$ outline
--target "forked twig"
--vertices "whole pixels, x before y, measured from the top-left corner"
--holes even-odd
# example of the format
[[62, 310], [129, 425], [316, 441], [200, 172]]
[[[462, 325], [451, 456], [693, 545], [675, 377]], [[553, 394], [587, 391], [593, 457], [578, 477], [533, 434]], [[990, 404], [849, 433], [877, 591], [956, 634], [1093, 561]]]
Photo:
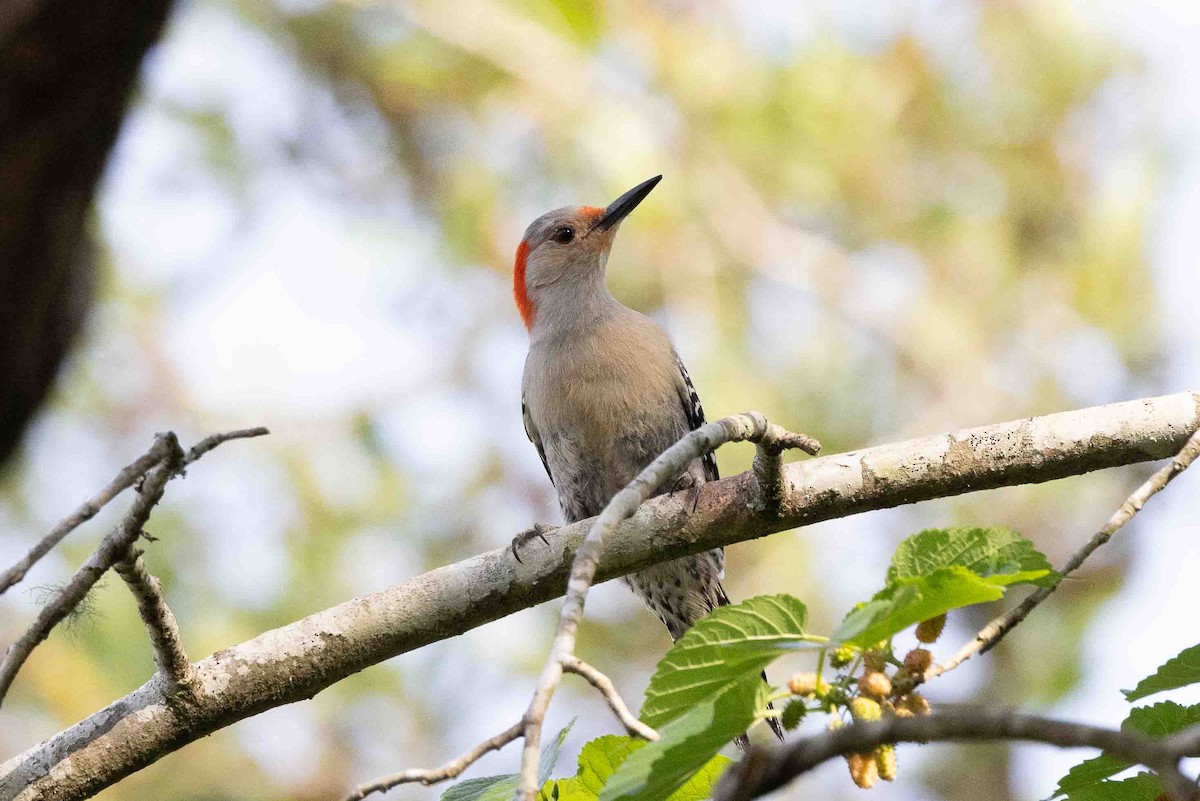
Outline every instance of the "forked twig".
[[1163, 489], [1177, 476], [1187, 469], [1200, 454], [1200, 430], [1197, 430], [1174, 458], [1135, 490], [1101, 528], [1059, 568], [1057, 577], [1053, 582], [1037, 590], [1016, 607], [992, 620], [950, 658], [944, 662], [931, 665], [919, 680], [924, 682], [956, 668], [976, 654], [986, 653], [1054, 592], [1064, 579], [1075, 571], [1098, 549], [1106, 543], [1140, 511], [1148, 500]]
[[145, 533], [144, 528], [170, 479], [182, 473], [186, 467], [219, 445], [233, 439], [262, 436], [270, 432], [265, 428], [255, 428], [211, 435], [184, 454], [174, 433], [159, 434], [146, 454], [122, 470], [110, 484], [58, 525], [0, 580], [0, 592], [20, 579], [29, 567], [80, 524], [95, 515], [100, 508], [129, 486], [137, 486], [137, 496], [123, 520], [102, 542], [72, 578], [41, 610], [27, 631], [8, 648], [0, 667], [0, 700], [1, 704], [18, 672], [34, 649], [50, 634], [51, 630], [77, 607], [108, 569], [115, 567], [132, 591], [151, 640], [156, 664], [172, 691], [189, 690], [191, 682], [191, 669], [182, 646], [177, 624], [155, 579], [146, 570], [133, 546]]

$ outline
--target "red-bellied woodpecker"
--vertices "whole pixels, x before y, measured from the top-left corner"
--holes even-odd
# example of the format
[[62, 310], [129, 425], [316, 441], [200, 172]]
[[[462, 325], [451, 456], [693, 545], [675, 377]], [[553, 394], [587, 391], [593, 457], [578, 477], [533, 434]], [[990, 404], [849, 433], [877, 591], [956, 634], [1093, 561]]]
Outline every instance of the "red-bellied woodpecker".
[[[523, 377], [522, 410], [526, 431], [542, 459], [568, 523], [598, 515], [613, 496], [668, 447], [706, 420], [691, 379], [665, 332], [655, 322], [617, 302], [605, 284], [606, 263], [619, 225], [662, 179], [658, 175], [628, 191], [606, 208], [570, 205], [541, 215], [528, 227], [515, 255], [513, 295], [531, 339]], [[714, 608], [730, 603], [720, 583], [724, 568], [723, 550], [718, 549], [662, 563], [626, 577], [623, 581], [657, 614], [675, 640]], [[693, 462], [671, 491], [719, 479], [715, 459], [709, 454]], [[514, 553], [546, 529], [538, 525], [513, 541]]]

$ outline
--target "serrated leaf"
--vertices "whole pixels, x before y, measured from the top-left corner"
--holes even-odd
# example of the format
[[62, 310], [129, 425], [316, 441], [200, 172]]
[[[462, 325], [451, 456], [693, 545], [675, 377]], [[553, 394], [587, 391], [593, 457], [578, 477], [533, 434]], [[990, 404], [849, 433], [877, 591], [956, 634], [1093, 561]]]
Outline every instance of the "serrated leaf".
[[[1200, 723], [1200, 705], [1185, 706], [1172, 702], [1162, 702], [1148, 706], [1132, 709], [1121, 727], [1123, 731], [1133, 730], [1153, 738], [1159, 738]], [[1076, 799], [1079, 791], [1100, 784], [1120, 784], [1102, 781], [1128, 768], [1130, 764], [1106, 754], [1102, 754], [1074, 766], [1059, 782], [1053, 797], [1064, 795]]]
[[926, 576], [942, 568], [954, 566], [963, 567], [994, 584], [1007, 585], [1019, 583], [1049, 584], [1057, 577], [1045, 556], [1037, 550], [1031, 542], [1012, 530], [1005, 528], [956, 527], [924, 530], [906, 539], [895, 551], [887, 579], [889, 584], [899, 579]]
[[596, 801], [597, 796], [582, 785], [577, 776], [549, 781], [543, 785], [538, 797], [538, 801]]
[[511, 801], [519, 786], [519, 776], [515, 774], [502, 775], [469, 779], [457, 783], [446, 790], [440, 797], [440, 801]]
[[1169, 701], [1132, 709], [1122, 727], [1134, 729], [1152, 738], [1158, 738], [1181, 730], [1187, 727], [1200, 723], [1200, 705], [1185, 706]]
[[1122, 690], [1127, 701], [1135, 701], [1160, 692], [1178, 688], [1200, 682], [1200, 644], [1186, 649], [1159, 667], [1154, 674], [1141, 680], [1133, 690]]
[[699, 703], [713, 698], [729, 686], [751, 675], [757, 677], [769, 663], [803, 639], [806, 611], [804, 604], [790, 595], [757, 596], [738, 604], [719, 608], [700, 621], [678, 640], [661, 660], [646, 692], [640, 718], [656, 729], [685, 713]]
[[[502, 775], [469, 779], [457, 783], [448, 788], [440, 797], [440, 801], [511, 801], [519, 786], [519, 774], [506, 774]], [[574, 718], [570, 723], [561, 730], [554, 739], [543, 748], [539, 765], [539, 782], [544, 785], [548, 780], [558, 758], [560, 749], [575, 722]]]
[[1155, 801], [1165, 790], [1160, 780], [1154, 774], [1143, 772], [1129, 778], [1118, 781], [1102, 781], [1073, 791], [1067, 795], [1067, 801]]
[[718, 754], [708, 761], [677, 790], [669, 796], [668, 801], [705, 801], [711, 798], [716, 785], [721, 776], [733, 760]]
[[998, 599], [1004, 594], [1003, 586], [976, 575], [962, 565], [940, 568], [925, 576], [898, 578], [870, 601], [852, 611], [845, 619], [835, 635], [836, 640], [866, 647], [888, 638], [907, 627], [957, 608]]
[[646, 741], [623, 736], [610, 735], [588, 742], [581, 751], [578, 760], [578, 778], [582, 783], [594, 796], [598, 796], [607, 780], [632, 753], [645, 745]]
[[703, 769], [722, 747], [747, 729], [765, 708], [768, 688], [755, 673], [694, 705], [685, 713], [659, 728], [660, 739], [634, 751], [608, 780], [600, 795], [600, 801], [657, 801], [671, 797]]
[[[646, 741], [634, 739], [626, 736], [606, 735], [585, 744], [578, 757], [578, 774], [574, 777], [548, 782], [542, 789], [542, 801], [596, 801], [605, 783], [630, 754], [646, 745]], [[709, 798], [716, 781], [724, 770], [733, 761], [718, 754], [710, 760], [680, 788], [669, 797], [667, 801], [698, 801]]]
[[1105, 754], [1087, 759], [1071, 768], [1059, 781], [1053, 797], [1064, 795], [1100, 782], [1128, 768], [1129, 764]]

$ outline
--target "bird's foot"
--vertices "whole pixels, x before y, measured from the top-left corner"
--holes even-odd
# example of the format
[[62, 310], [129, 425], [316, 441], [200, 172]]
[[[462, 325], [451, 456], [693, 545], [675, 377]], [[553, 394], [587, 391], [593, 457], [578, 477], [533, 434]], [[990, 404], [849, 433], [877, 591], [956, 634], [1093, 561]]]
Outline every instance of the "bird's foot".
[[673, 492], [688, 491], [691, 502], [691, 506], [690, 513], [694, 513], [698, 505], [702, 483], [698, 481], [691, 473], [684, 472], [676, 481], [672, 489]]
[[539, 539], [548, 546], [549, 543], [545, 535], [556, 531], [559, 527], [540, 523], [535, 523], [532, 527], [520, 533], [514, 537], [511, 543], [511, 549], [515, 558], [519, 563], [523, 563], [520, 554], [520, 549], [525, 547], [534, 539]]

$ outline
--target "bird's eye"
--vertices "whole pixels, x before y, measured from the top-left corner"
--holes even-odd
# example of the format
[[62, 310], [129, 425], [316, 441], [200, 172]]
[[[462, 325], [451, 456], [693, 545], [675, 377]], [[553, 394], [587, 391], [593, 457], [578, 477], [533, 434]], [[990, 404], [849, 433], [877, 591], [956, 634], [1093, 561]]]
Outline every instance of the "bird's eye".
[[556, 229], [551, 238], [556, 242], [562, 244], [566, 244], [572, 241], [575, 235], [575, 231], [573, 227], [569, 226], [563, 226]]

